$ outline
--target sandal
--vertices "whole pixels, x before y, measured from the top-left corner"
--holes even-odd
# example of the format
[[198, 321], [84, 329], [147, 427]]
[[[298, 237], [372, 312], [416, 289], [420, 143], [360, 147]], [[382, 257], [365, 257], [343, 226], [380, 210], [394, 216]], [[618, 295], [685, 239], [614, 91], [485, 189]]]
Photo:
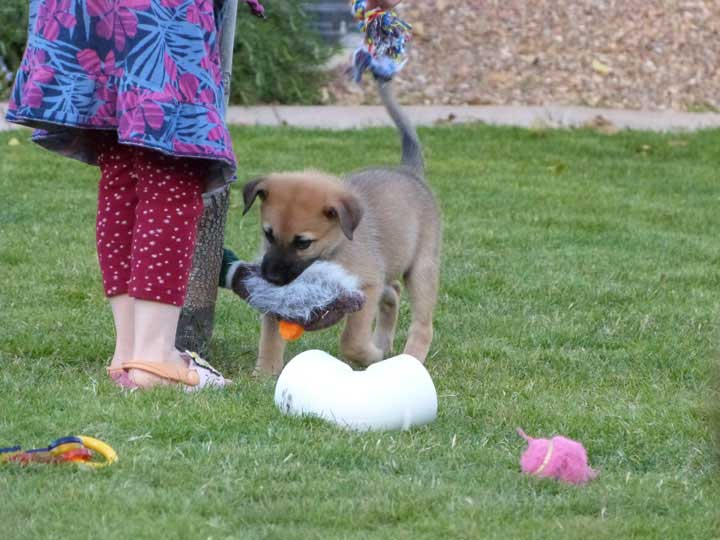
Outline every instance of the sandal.
[[111, 368], [106, 368], [107, 373], [116, 385], [124, 389], [135, 389], [139, 387], [132, 381], [127, 372], [122, 368]]
[[187, 363], [187, 367], [181, 367], [173, 364], [161, 363], [152, 363], [139, 361], [123, 363], [122, 369], [126, 371], [130, 369], [137, 369], [183, 385], [185, 391], [190, 392], [209, 387], [223, 387], [233, 382], [224, 378], [221, 374], [195, 352], [186, 351], [180, 355]]

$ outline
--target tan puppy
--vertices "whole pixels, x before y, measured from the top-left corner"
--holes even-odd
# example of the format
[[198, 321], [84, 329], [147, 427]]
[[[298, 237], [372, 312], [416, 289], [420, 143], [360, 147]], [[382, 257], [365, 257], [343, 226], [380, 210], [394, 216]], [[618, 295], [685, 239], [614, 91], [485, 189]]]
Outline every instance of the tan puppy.
[[[261, 273], [268, 281], [281, 285], [291, 282], [316, 260], [335, 261], [360, 279], [367, 300], [363, 309], [348, 316], [341, 342], [342, 355], [347, 359], [366, 366], [387, 357], [392, 349], [399, 307], [400, 278], [404, 280], [411, 301], [412, 319], [404, 352], [424, 361], [428, 353], [433, 334], [432, 318], [438, 290], [441, 233], [439, 209], [425, 180], [421, 147], [415, 131], [393, 99], [389, 83], [379, 83], [378, 87], [385, 106], [402, 136], [402, 166], [394, 168], [374, 168], [351, 174], [342, 182], [338, 178], [315, 171], [272, 174], [252, 181], [244, 186], [245, 214], [257, 198], [262, 199], [261, 222], [265, 239]], [[285, 342], [280, 338], [278, 322], [274, 317], [265, 315], [263, 319], [256, 372], [276, 374], [282, 371]]]

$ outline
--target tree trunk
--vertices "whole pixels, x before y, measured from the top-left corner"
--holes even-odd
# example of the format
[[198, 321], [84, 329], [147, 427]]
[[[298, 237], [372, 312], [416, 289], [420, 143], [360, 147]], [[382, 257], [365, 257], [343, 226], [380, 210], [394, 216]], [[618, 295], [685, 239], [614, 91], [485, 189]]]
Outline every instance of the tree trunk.
[[[178, 325], [176, 340], [176, 346], [181, 350], [193, 350], [205, 359], [209, 357], [210, 342], [213, 331], [214, 316], [222, 258], [226, 218], [229, 205], [229, 186], [203, 195], [204, 211], [198, 227], [198, 235], [193, 257], [193, 265], [190, 275], [187, 295]], [[220, 35], [221, 58], [226, 109], [229, 101], [233, 49], [238, 0], [225, 0]]]
[[225, 223], [229, 204], [229, 188], [225, 188], [204, 195], [204, 212], [199, 224], [197, 240], [193, 257], [193, 266], [190, 274], [187, 294], [179, 322], [176, 339], [176, 346], [181, 350], [189, 350], [194, 351], [204, 358], [209, 358], [209, 346], [213, 331], [214, 315], [223, 252]]

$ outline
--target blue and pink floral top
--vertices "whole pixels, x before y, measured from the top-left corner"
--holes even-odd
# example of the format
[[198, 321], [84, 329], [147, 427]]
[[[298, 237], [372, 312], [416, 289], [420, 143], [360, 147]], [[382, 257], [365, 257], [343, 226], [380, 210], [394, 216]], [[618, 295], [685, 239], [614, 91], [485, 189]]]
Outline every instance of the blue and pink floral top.
[[210, 0], [30, 0], [29, 38], [24, 57], [16, 79], [7, 116], [9, 121], [37, 128], [32, 139], [47, 148], [89, 163], [96, 163], [92, 130], [115, 130], [119, 142], [154, 149], [171, 155], [207, 159], [209, 185], [216, 185], [232, 181], [235, 169], [235, 160], [228, 131], [224, 121], [225, 105], [219, 51], [219, 34], [222, 2]]

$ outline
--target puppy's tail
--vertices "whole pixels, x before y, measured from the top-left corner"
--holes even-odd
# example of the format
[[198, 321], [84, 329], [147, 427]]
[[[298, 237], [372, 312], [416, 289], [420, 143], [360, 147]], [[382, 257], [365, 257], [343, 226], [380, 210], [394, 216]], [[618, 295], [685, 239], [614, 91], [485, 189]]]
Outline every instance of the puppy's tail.
[[391, 82], [387, 81], [377, 80], [379, 94], [386, 109], [396, 126], [401, 135], [402, 141], [402, 164], [407, 167], [419, 178], [424, 180], [424, 162], [422, 152], [422, 147], [415, 128], [396, 102], [391, 89]]

